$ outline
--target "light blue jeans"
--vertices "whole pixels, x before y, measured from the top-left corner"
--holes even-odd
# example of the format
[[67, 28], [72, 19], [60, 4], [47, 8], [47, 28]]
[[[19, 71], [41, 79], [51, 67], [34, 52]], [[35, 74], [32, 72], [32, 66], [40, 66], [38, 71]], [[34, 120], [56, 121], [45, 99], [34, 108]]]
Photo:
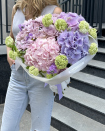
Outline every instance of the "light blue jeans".
[[40, 131], [50, 131], [51, 117], [52, 110], [55, 96], [51, 89], [50, 89], [48, 85], [44, 88], [44, 83], [38, 80], [36, 80], [30, 77], [24, 70], [21, 66], [20, 66], [18, 70], [16, 71], [15, 67], [14, 63], [11, 67], [11, 75], [7, 90], [4, 107], [2, 118], [1, 131], [19, 131], [20, 127], [19, 128], [20, 122], [20, 121], [25, 110], [29, 102], [31, 110], [31, 127], [30, 131], [35, 131], [33, 130]]

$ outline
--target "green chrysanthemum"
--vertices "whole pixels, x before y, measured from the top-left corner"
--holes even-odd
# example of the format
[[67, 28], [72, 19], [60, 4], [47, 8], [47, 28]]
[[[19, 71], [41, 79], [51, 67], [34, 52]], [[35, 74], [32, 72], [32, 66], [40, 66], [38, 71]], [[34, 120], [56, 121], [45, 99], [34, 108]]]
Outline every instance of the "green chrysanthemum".
[[5, 42], [6, 46], [12, 48], [13, 47], [14, 41], [12, 37], [11, 36], [7, 36], [9, 37], [6, 37]]
[[50, 79], [57, 75], [56, 73], [54, 74], [46, 74], [46, 78], [49, 79]]
[[47, 16], [46, 14], [42, 20], [43, 25], [46, 27], [48, 27], [53, 23], [52, 16], [51, 14], [47, 14]]
[[32, 67], [29, 67], [29, 73], [35, 75], [33, 76], [37, 76], [39, 73], [39, 72], [38, 68], [33, 67], [35, 66], [30, 66]]
[[95, 43], [91, 43], [91, 45], [88, 51], [89, 51], [90, 55], [94, 55], [95, 54], [98, 52], [97, 44]]
[[84, 34], [88, 33], [89, 29], [89, 24], [85, 21], [81, 21], [79, 25], [79, 31]]
[[57, 19], [55, 23], [55, 25], [56, 29], [60, 32], [65, 30], [66, 28], [67, 30], [67, 24], [65, 20], [63, 19]]
[[9, 53], [9, 57], [14, 60], [15, 60], [17, 56], [17, 52], [10, 50]]
[[56, 57], [55, 60], [55, 65], [56, 65], [58, 69], [65, 69], [67, 67], [68, 61], [66, 56], [64, 55], [60, 55]]
[[97, 30], [95, 28], [91, 28], [90, 30], [89, 28], [89, 33], [95, 40], [97, 37]]

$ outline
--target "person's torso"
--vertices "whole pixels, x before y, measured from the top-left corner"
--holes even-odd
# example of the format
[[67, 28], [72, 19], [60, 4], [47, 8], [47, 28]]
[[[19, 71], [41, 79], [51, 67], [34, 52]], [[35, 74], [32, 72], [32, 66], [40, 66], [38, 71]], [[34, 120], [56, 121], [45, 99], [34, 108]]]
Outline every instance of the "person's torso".
[[[19, 29], [18, 25], [23, 23], [25, 21], [25, 17], [23, 13], [23, 12], [19, 9], [18, 8], [14, 16], [13, 21], [13, 23], [12, 29], [13, 35], [15, 40], [16, 36], [20, 30]], [[50, 13], [52, 14], [54, 10], [57, 6], [55, 5], [49, 5], [45, 7], [42, 12], [41, 15], [44, 15]]]

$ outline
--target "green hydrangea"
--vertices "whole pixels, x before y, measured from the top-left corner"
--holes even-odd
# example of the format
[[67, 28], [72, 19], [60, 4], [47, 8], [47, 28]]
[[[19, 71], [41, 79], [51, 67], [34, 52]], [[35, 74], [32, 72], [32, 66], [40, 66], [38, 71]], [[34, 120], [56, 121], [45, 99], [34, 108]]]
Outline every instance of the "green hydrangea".
[[9, 53], [9, 57], [14, 60], [15, 60], [17, 56], [17, 52], [10, 50]]
[[61, 55], [57, 56], [55, 60], [55, 64], [58, 69], [65, 69], [67, 67], [68, 61], [66, 56], [64, 55]]
[[46, 78], [49, 79], [50, 79], [57, 75], [56, 73], [54, 74], [46, 74]]
[[95, 43], [91, 43], [91, 45], [88, 51], [89, 51], [90, 55], [94, 55], [95, 54], [98, 52], [97, 44]]
[[39, 72], [38, 68], [33, 67], [35, 66], [30, 66], [32, 67], [29, 67], [29, 73], [35, 75], [33, 76], [37, 76], [39, 73]]
[[66, 28], [67, 30], [67, 24], [65, 20], [63, 19], [57, 19], [55, 23], [55, 25], [56, 29], [60, 32], [65, 30]]
[[11, 36], [7, 36], [9, 37], [6, 37], [5, 42], [6, 46], [12, 48], [13, 47], [14, 41], [12, 37]]
[[46, 14], [42, 20], [43, 25], [46, 27], [48, 27], [53, 23], [52, 16], [51, 14], [47, 14], [47, 16]]
[[49, 79], [50, 79], [54, 76], [51, 74], [46, 74], [46, 78]]
[[89, 28], [89, 33], [95, 40], [97, 37], [97, 30], [95, 28], [91, 28], [90, 30]]
[[79, 31], [84, 34], [88, 33], [89, 29], [89, 24], [85, 21], [81, 21], [79, 25]]

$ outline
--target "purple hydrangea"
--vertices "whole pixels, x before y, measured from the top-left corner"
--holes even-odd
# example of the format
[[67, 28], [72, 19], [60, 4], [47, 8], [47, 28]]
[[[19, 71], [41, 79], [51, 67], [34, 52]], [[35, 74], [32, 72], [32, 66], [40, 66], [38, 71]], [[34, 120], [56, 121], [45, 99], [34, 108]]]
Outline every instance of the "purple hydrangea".
[[33, 34], [31, 33], [29, 33], [27, 37], [26, 35], [26, 42], [28, 39], [32, 39], [33, 38]]
[[72, 31], [75, 31], [79, 29], [79, 25], [80, 21], [86, 20], [80, 15], [79, 15], [76, 13], [68, 12], [70, 13], [61, 12], [58, 18], [64, 19], [67, 23], [68, 25], [68, 27], [70, 27]]
[[26, 25], [20, 24], [19, 24], [18, 26], [20, 30], [21, 32], [22, 30], [25, 26]]
[[57, 68], [54, 62], [49, 68], [47, 71], [48, 74], [53, 74], [57, 73]]
[[89, 41], [88, 34], [86, 35], [85, 36], [80, 33], [81, 32], [75, 31], [77, 32], [71, 31], [67, 31], [67, 30], [63, 32], [59, 35], [59, 36], [57, 40], [59, 45], [61, 46], [61, 53], [66, 55], [68, 59], [68, 61], [70, 64], [74, 64], [75, 63], [82, 58], [88, 54], [89, 45]]

